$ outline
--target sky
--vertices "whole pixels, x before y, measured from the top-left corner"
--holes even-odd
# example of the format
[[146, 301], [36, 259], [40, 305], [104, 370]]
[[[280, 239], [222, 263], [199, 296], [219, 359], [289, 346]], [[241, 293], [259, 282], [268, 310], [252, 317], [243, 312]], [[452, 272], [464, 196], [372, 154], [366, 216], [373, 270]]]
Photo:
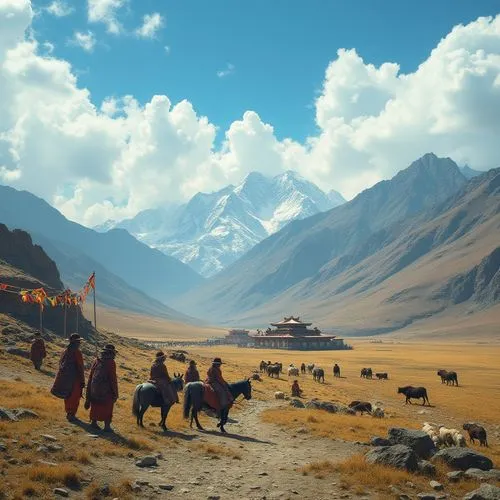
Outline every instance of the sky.
[[187, 1], [143, 0], [58, 0], [54, 1], [0, 0], [0, 95], [5, 96], [0, 103], [0, 183], [29, 190], [46, 199], [71, 219], [90, 225], [134, 215], [138, 211], [189, 198], [198, 191], [211, 191], [239, 181], [253, 169], [274, 175], [288, 169], [297, 171], [326, 190], [337, 189], [348, 199], [382, 179], [388, 178], [429, 150], [481, 170], [500, 166], [500, 152], [496, 146], [500, 125], [500, 65], [500, 8], [497, 0], [404, 2], [391, 0], [327, 1], [321, 0]]

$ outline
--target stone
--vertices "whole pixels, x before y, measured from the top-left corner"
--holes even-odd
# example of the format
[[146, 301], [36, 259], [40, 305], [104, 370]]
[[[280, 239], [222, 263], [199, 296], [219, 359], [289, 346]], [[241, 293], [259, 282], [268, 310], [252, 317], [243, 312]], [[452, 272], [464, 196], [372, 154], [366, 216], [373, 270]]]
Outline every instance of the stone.
[[150, 482], [146, 480], [141, 480], [139, 479], [135, 481], [135, 483], [141, 486], [147, 486], [151, 483]]
[[57, 441], [57, 438], [54, 436], [47, 434], [42, 434], [41, 437], [47, 441], [49, 441], [53, 442]]
[[133, 491], [135, 493], [141, 492], [142, 489], [140, 485], [136, 482], [131, 485], [132, 492]]
[[398, 500], [411, 500], [411, 497], [406, 494], [400, 494], [398, 498]]
[[377, 463], [409, 471], [416, 471], [418, 468], [418, 457], [414, 451], [410, 447], [403, 445], [393, 445], [395, 446], [383, 447], [377, 447], [371, 450], [365, 456], [368, 463]]
[[421, 500], [436, 500], [436, 496], [434, 494], [426, 493], [420, 493], [416, 496]]
[[483, 484], [477, 489], [464, 496], [463, 500], [500, 500], [500, 489], [499, 487], [487, 484]]
[[449, 481], [455, 483], [459, 481], [463, 476], [464, 475], [463, 471], [451, 471], [453, 472], [448, 472], [446, 475]]
[[99, 435], [95, 434], [89, 434], [91, 433], [87, 434], [86, 433], [86, 437], [93, 439], [99, 438]]
[[63, 488], [55, 488], [53, 491], [54, 494], [60, 496], [64, 497], [68, 497], [69, 495], [69, 491]]
[[0, 420], [13, 421], [18, 421], [18, 419], [12, 410], [8, 409], [9, 408], [0, 407]]
[[0, 452], [5, 452], [7, 450], [7, 446], [3, 443], [0, 442]]
[[372, 437], [370, 441], [370, 444], [373, 446], [391, 446], [391, 442], [388, 439], [379, 437]]
[[46, 465], [54, 467], [58, 466], [58, 464], [54, 462], [43, 460], [38, 460], [38, 464], [39, 463], [43, 465]]
[[420, 460], [418, 464], [418, 471], [422, 474], [431, 477], [435, 476], [436, 472], [436, 468], [433, 464], [428, 461], [424, 460]]
[[145, 456], [136, 461], [135, 465], [139, 467], [154, 467], [158, 465], [157, 462], [157, 458], [153, 456]]
[[206, 498], [209, 500], [220, 500], [221, 497], [217, 495], [211, 495]]
[[29, 351], [16, 347], [9, 347], [5, 349], [5, 352], [12, 355], [19, 356], [24, 358], [29, 359], [30, 355]]
[[18, 419], [31, 418], [36, 419], [40, 418], [38, 414], [35, 412], [29, 409], [22, 408], [19, 408], [12, 410]]
[[452, 468], [462, 470], [464, 471], [468, 469], [473, 468], [484, 470], [489, 470], [493, 468], [493, 463], [489, 458], [471, 449], [458, 447], [452, 447], [439, 450], [432, 459], [432, 462], [442, 460]]
[[442, 484], [437, 481], [432, 480], [430, 483], [429, 482], [431, 488], [436, 491], [442, 491], [444, 488]]
[[157, 486], [162, 490], [168, 491], [172, 491], [174, 488], [174, 486], [169, 484], [161, 484]]
[[471, 468], [466, 470], [464, 474], [466, 478], [470, 479], [474, 479], [482, 482], [489, 481], [500, 481], [500, 470], [496, 469], [492, 469], [488, 471], [484, 471], [480, 469], [475, 468]]
[[434, 454], [436, 450], [434, 443], [430, 437], [425, 432], [416, 430], [412, 430], [401, 428], [390, 428], [388, 432], [388, 438], [391, 443], [404, 445], [409, 447], [420, 457], [425, 459], [428, 458]]
[[48, 451], [52, 452], [61, 451], [63, 448], [63, 446], [55, 444], [49, 444], [47, 447]]
[[385, 414], [384, 410], [382, 408], [378, 407], [376, 407], [372, 412], [372, 416], [376, 418], [384, 418]]
[[289, 405], [295, 408], [305, 408], [305, 406], [303, 402], [298, 399], [291, 399]]
[[49, 452], [49, 448], [48, 447], [44, 445], [40, 445], [37, 449], [36, 451], [42, 453], [47, 453]]
[[10, 458], [8, 461], [8, 463], [12, 465], [16, 465], [18, 464], [18, 460], [14, 458]]

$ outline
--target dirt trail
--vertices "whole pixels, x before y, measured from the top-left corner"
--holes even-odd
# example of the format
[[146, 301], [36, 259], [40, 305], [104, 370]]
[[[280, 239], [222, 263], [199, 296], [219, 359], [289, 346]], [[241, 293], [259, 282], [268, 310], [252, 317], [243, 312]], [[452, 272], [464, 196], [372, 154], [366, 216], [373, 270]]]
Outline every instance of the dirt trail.
[[[323, 460], [340, 461], [363, 449], [355, 444], [312, 437], [305, 431], [292, 434], [275, 426], [263, 423], [259, 415], [263, 410], [275, 406], [275, 403], [253, 400], [246, 403], [244, 407], [227, 427], [228, 435], [223, 435], [216, 431], [201, 432], [194, 430], [183, 433], [170, 433], [180, 441], [189, 441], [190, 445], [163, 449], [164, 459], [159, 460], [158, 467], [150, 470], [138, 469], [132, 460], [108, 461], [106, 465], [115, 473], [119, 471], [124, 477], [149, 481], [152, 486], [164, 483], [174, 486], [173, 490], [164, 494], [170, 498], [193, 498], [200, 499], [214, 497], [222, 499], [270, 499], [305, 498], [324, 499], [353, 497], [339, 488], [338, 478], [330, 476], [324, 479], [317, 479], [310, 475], [304, 476], [296, 469], [309, 463]], [[224, 446], [239, 455], [239, 459], [220, 455], [216, 458], [202, 451], [202, 445]], [[206, 428], [215, 428], [216, 420], [201, 415]], [[147, 497], [154, 494], [150, 487], [144, 486], [140, 495]]]

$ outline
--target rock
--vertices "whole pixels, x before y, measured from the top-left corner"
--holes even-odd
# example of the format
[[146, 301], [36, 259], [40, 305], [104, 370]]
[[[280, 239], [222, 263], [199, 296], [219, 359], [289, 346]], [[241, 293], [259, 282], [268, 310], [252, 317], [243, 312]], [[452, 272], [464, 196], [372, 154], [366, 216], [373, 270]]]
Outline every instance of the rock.
[[433, 455], [436, 450], [434, 443], [428, 435], [422, 431], [405, 429], [403, 428], [390, 428], [388, 434], [389, 441], [393, 444], [401, 444], [409, 447], [420, 457], [425, 459]]
[[12, 465], [16, 465], [18, 464], [18, 460], [14, 458], [10, 458], [8, 461], [8, 463]]
[[401, 469], [404, 469], [408, 471], [416, 471], [418, 468], [418, 457], [414, 451], [410, 447], [403, 445], [393, 445], [395, 446], [383, 447], [377, 447], [370, 451], [365, 455], [366, 459], [369, 463], [378, 463]]
[[13, 410], [14, 413], [18, 419], [31, 418], [38, 419], [39, 415], [35, 412], [31, 410], [23, 408], [18, 408]]
[[99, 490], [101, 495], [106, 497], [110, 495], [110, 488], [108, 484], [104, 484]]
[[60, 496], [64, 497], [68, 497], [69, 495], [69, 491], [63, 488], [55, 488], [53, 491], [54, 494]]
[[150, 482], [146, 480], [141, 480], [139, 479], [135, 481], [135, 483], [141, 486], [146, 486], [150, 484]]
[[51, 435], [46, 434], [42, 434], [41, 437], [47, 441], [49, 441], [53, 442], [57, 441], [57, 438]]
[[405, 483], [407, 487], [412, 488], [412, 489], [415, 488], [415, 484], [412, 482], [410, 481], [408, 481]]
[[158, 465], [157, 462], [157, 458], [153, 456], [145, 456], [136, 461], [135, 465], [139, 467], [153, 467]]
[[463, 476], [464, 475], [463, 471], [451, 471], [453, 472], [449, 472], [446, 474], [449, 481], [454, 483], [459, 481]]
[[411, 500], [411, 497], [406, 494], [400, 494], [398, 498], [398, 500]]
[[296, 408], [304, 408], [305, 406], [303, 402], [298, 399], [291, 399], [289, 405]]
[[142, 489], [140, 485], [136, 482], [131, 485], [131, 488], [134, 493], [138, 493], [141, 492]]
[[18, 421], [18, 419], [14, 412], [7, 408], [1, 407], [0, 408], [0, 420], [14, 421]]
[[46, 465], [54, 467], [58, 466], [58, 464], [57, 463], [43, 460], [38, 460], [38, 464], [39, 463], [43, 465]]
[[417, 413], [420, 415], [428, 414], [430, 412], [427, 410], [421, 410]]
[[24, 358], [29, 359], [30, 355], [30, 354], [27, 350], [16, 347], [9, 347], [5, 349], [5, 352], [12, 355], [19, 356]]
[[500, 488], [492, 485], [483, 484], [477, 489], [464, 496], [463, 500], [500, 500]]
[[310, 409], [320, 409], [320, 402], [316, 400], [310, 400], [305, 403], [305, 408]]
[[420, 460], [418, 464], [418, 469], [420, 473], [429, 477], [435, 476], [436, 472], [436, 467], [431, 463], [425, 460]]
[[442, 484], [437, 481], [432, 480], [430, 483], [429, 482], [431, 488], [436, 491], [442, 491], [444, 488]]
[[61, 451], [63, 448], [63, 446], [55, 444], [49, 444], [47, 447], [48, 451], [52, 452]]
[[426, 493], [421, 493], [416, 496], [421, 500], [436, 500], [436, 496], [434, 494]]
[[385, 415], [385, 413], [383, 409], [379, 407], [376, 407], [372, 412], [372, 416], [376, 418], [383, 418]]
[[87, 434], [86, 437], [90, 438], [95, 439], [99, 437], [99, 435], [93, 434]]
[[484, 470], [490, 470], [493, 466], [492, 461], [487, 457], [468, 448], [451, 447], [440, 450], [436, 453], [432, 459], [432, 461], [436, 461], [441, 460], [448, 464], [451, 468], [463, 470], [464, 471], [468, 469], [473, 468]]
[[370, 444], [373, 446], [391, 446], [391, 442], [388, 439], [379, 437], [372, 437], [370, 441]]
[[217, 495], [211, 495], [206, 498], [209, 500], [220, 500], [221, 497]]
[[7, 446], [3, 443], [0, 442], [0, 452], [5, 452], [7, 450]]
[[40, 445], [37, 449], [36, 451], [42, 453], [47, 453], [49, 452], [49, 448], [48, 447], [44, 445]]
[[171, 491], [174, 489], [174, 486], [169, 484], [161, 484], [157, 486], [162, 490]]
[[474, 479], [482, 482], [487, 481], [500, 481], [500, 470], [496, 469], [492, 469], [487, 471], [475, 468], [471, 468], [466, 470], [464, 474], [466, 478], [470, 479]]

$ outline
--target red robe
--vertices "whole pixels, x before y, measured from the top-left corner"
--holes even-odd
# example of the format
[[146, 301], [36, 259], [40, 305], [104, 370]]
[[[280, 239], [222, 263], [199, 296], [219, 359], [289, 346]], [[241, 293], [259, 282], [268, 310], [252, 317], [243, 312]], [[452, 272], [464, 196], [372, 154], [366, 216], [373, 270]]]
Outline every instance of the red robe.
[[167, 405], [170, 404], [174, 404], [180, 402], [176, 391], [171, 381], [167, 368], [163, 362], [154, 361], [151, 367], [150, 373], [150, 377], [151, 381], [155, 384], [160, 391], [164, 401]]
[[207, 372], [207, 378], [205, 382], [208, 386], [205, 391], [205, 395], [206, 403], [214, 409], [219, 410], [229, 405], [233, 402], [233, 398], [225, 381], [222, 375], [221, 367], [212, 365]]
[[292, 396], [295, 397], [300, 397], [302, 392], [302, 391], [299, 386], [298, 382], [294, 382], [292, 385], [291, 390]]
[[67, 414], [75, 415], [78, 409], [80, 400], [85, 383], [83, 357], [78, 345], [70, 344], [62, 354], [61, 356], [59, 369], [54, 382], [51, 392], [54, 395], [65, 400], [65, 409]]
[[34, 366], [38, 369], [41, 365], [43, 360], [46, 356], [45, 344], [42, 338], [35, 338], [32, 342], [30, 352], [30, 358], [32, 361]]
[[116, 365], [114, 360], [110, 358], [98, 358], [94, 363], [91, 369], [88, 381], [86, 393], [86, 400], [90, 405], [90, 419], [93, 421], [104, 421], [110, 422], [112, 419], [114, 404], [118, 398], [118, 386], [116, 372]]
[[200, 381], [200, 378], [199, 373], [197, 369], [193, 367], [193, 368], [188, 367], [188, 368], [185, 373], [184, 380], [185, 383], [195, 382]]

